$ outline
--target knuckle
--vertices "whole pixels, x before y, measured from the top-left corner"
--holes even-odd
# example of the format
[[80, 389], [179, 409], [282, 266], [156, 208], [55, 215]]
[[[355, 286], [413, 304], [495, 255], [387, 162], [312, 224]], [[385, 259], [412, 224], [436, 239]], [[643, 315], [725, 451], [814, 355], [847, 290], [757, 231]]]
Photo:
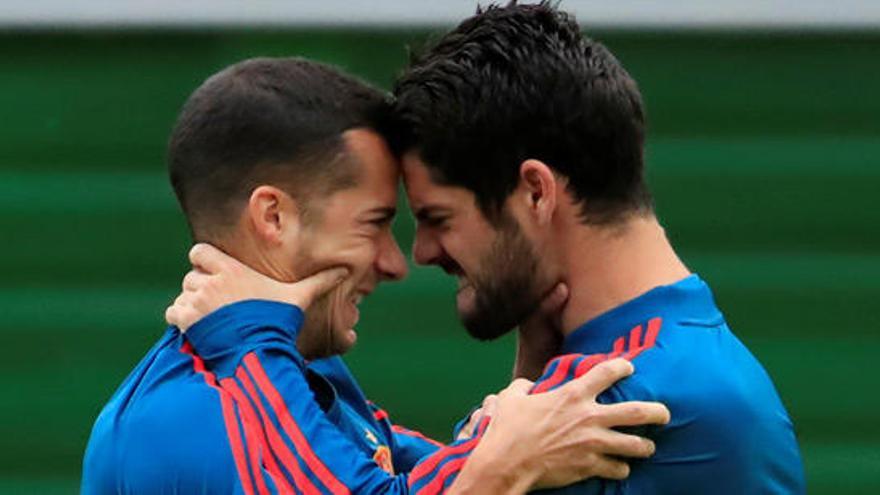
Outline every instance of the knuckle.
[[511, 386], [522, 387], [524, 387], [531, 386], [532, 382], [524, 378], [516, 378], [511, 384]]
[[604, 416], [602, 408], [604, 406], [594, 403], [590, 403], [581, 409], [579, 414], [582, 422], [589, 425], [593, 425], [599, 423]]
[[595, 470], [597, 465], [600, 461], [600, 456], [592, 451], [588, 451], [580, 456], [583, 466], [590, 470]]
[[596, 454], [604, 452], [608, 450], [608, 445], [606, 441], [602, 438], [594, 435], [591, 435], [582, 442], [583, 446], [588, 452]]

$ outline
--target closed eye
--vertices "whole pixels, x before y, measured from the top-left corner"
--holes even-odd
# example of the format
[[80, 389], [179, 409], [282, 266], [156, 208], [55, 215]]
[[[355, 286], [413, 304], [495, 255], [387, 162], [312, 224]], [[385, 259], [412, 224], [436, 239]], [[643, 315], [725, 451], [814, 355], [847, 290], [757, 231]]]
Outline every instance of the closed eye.
[[390, 217], [383, 217], [370, 220], [369, 223], [373, 224], [379, 227], [384, 227], [388, 226], [392, 223], [393, 219], [393, 217], [388, 216]]
[[451, 215], [445, 214], [430, 210], [426, 208], [422, 208], [416, 214], [416, 218], [419, 223], [428, 227], [436, 228], [444, 225]]
[[430, 217], [423, 218], [418, 221], [427, 226], [437, 228], [435, 227], [440, 227], [447, 221], [448, 217], [434, 216], [428, 216]]

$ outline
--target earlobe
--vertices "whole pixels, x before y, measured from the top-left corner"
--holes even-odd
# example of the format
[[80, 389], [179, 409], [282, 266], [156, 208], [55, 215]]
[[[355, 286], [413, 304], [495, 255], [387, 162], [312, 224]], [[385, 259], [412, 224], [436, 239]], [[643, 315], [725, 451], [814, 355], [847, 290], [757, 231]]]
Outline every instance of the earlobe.
[[271, 244], [277, 245], [281, 243], [283, 239], [299, 229], [299, 217], [295, 202], [287, 193], [273, 186], [263, 185], [258, 187], [252, 192], [248, 202], [247, 209], [249, 220], [254, 230], [258, 236]]
[[539, 160], [530, 159], [523, 162], [520, 169], [520, 184], [525, 187], [529, 200], [529, 210], [533, 212], [539, 224], [549, 224], [552, 219], [556, 206], [556, 176], [549, 166]]

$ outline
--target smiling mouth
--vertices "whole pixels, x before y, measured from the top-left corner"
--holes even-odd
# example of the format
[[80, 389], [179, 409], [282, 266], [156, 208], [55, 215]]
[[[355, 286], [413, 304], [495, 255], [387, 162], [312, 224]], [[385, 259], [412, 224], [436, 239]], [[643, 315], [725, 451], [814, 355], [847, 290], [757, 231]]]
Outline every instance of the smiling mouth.
[[368, 290], [358, 290], [351, 296], [350, 300], [356, 307], [372, 292], [372, 288]]

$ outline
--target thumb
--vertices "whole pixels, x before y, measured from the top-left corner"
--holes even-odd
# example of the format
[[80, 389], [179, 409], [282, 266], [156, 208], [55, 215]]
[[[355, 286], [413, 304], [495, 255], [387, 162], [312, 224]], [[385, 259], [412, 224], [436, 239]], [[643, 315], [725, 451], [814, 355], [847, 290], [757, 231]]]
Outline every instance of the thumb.
[[289, 297], [288, 302], [297, 305], [304, 311], [311, 305], [314, 300], [331, 290], [348, 277], [349, 273], [349, 269], [342, 267], [336, 267], [323, 270], [290, 285]]

